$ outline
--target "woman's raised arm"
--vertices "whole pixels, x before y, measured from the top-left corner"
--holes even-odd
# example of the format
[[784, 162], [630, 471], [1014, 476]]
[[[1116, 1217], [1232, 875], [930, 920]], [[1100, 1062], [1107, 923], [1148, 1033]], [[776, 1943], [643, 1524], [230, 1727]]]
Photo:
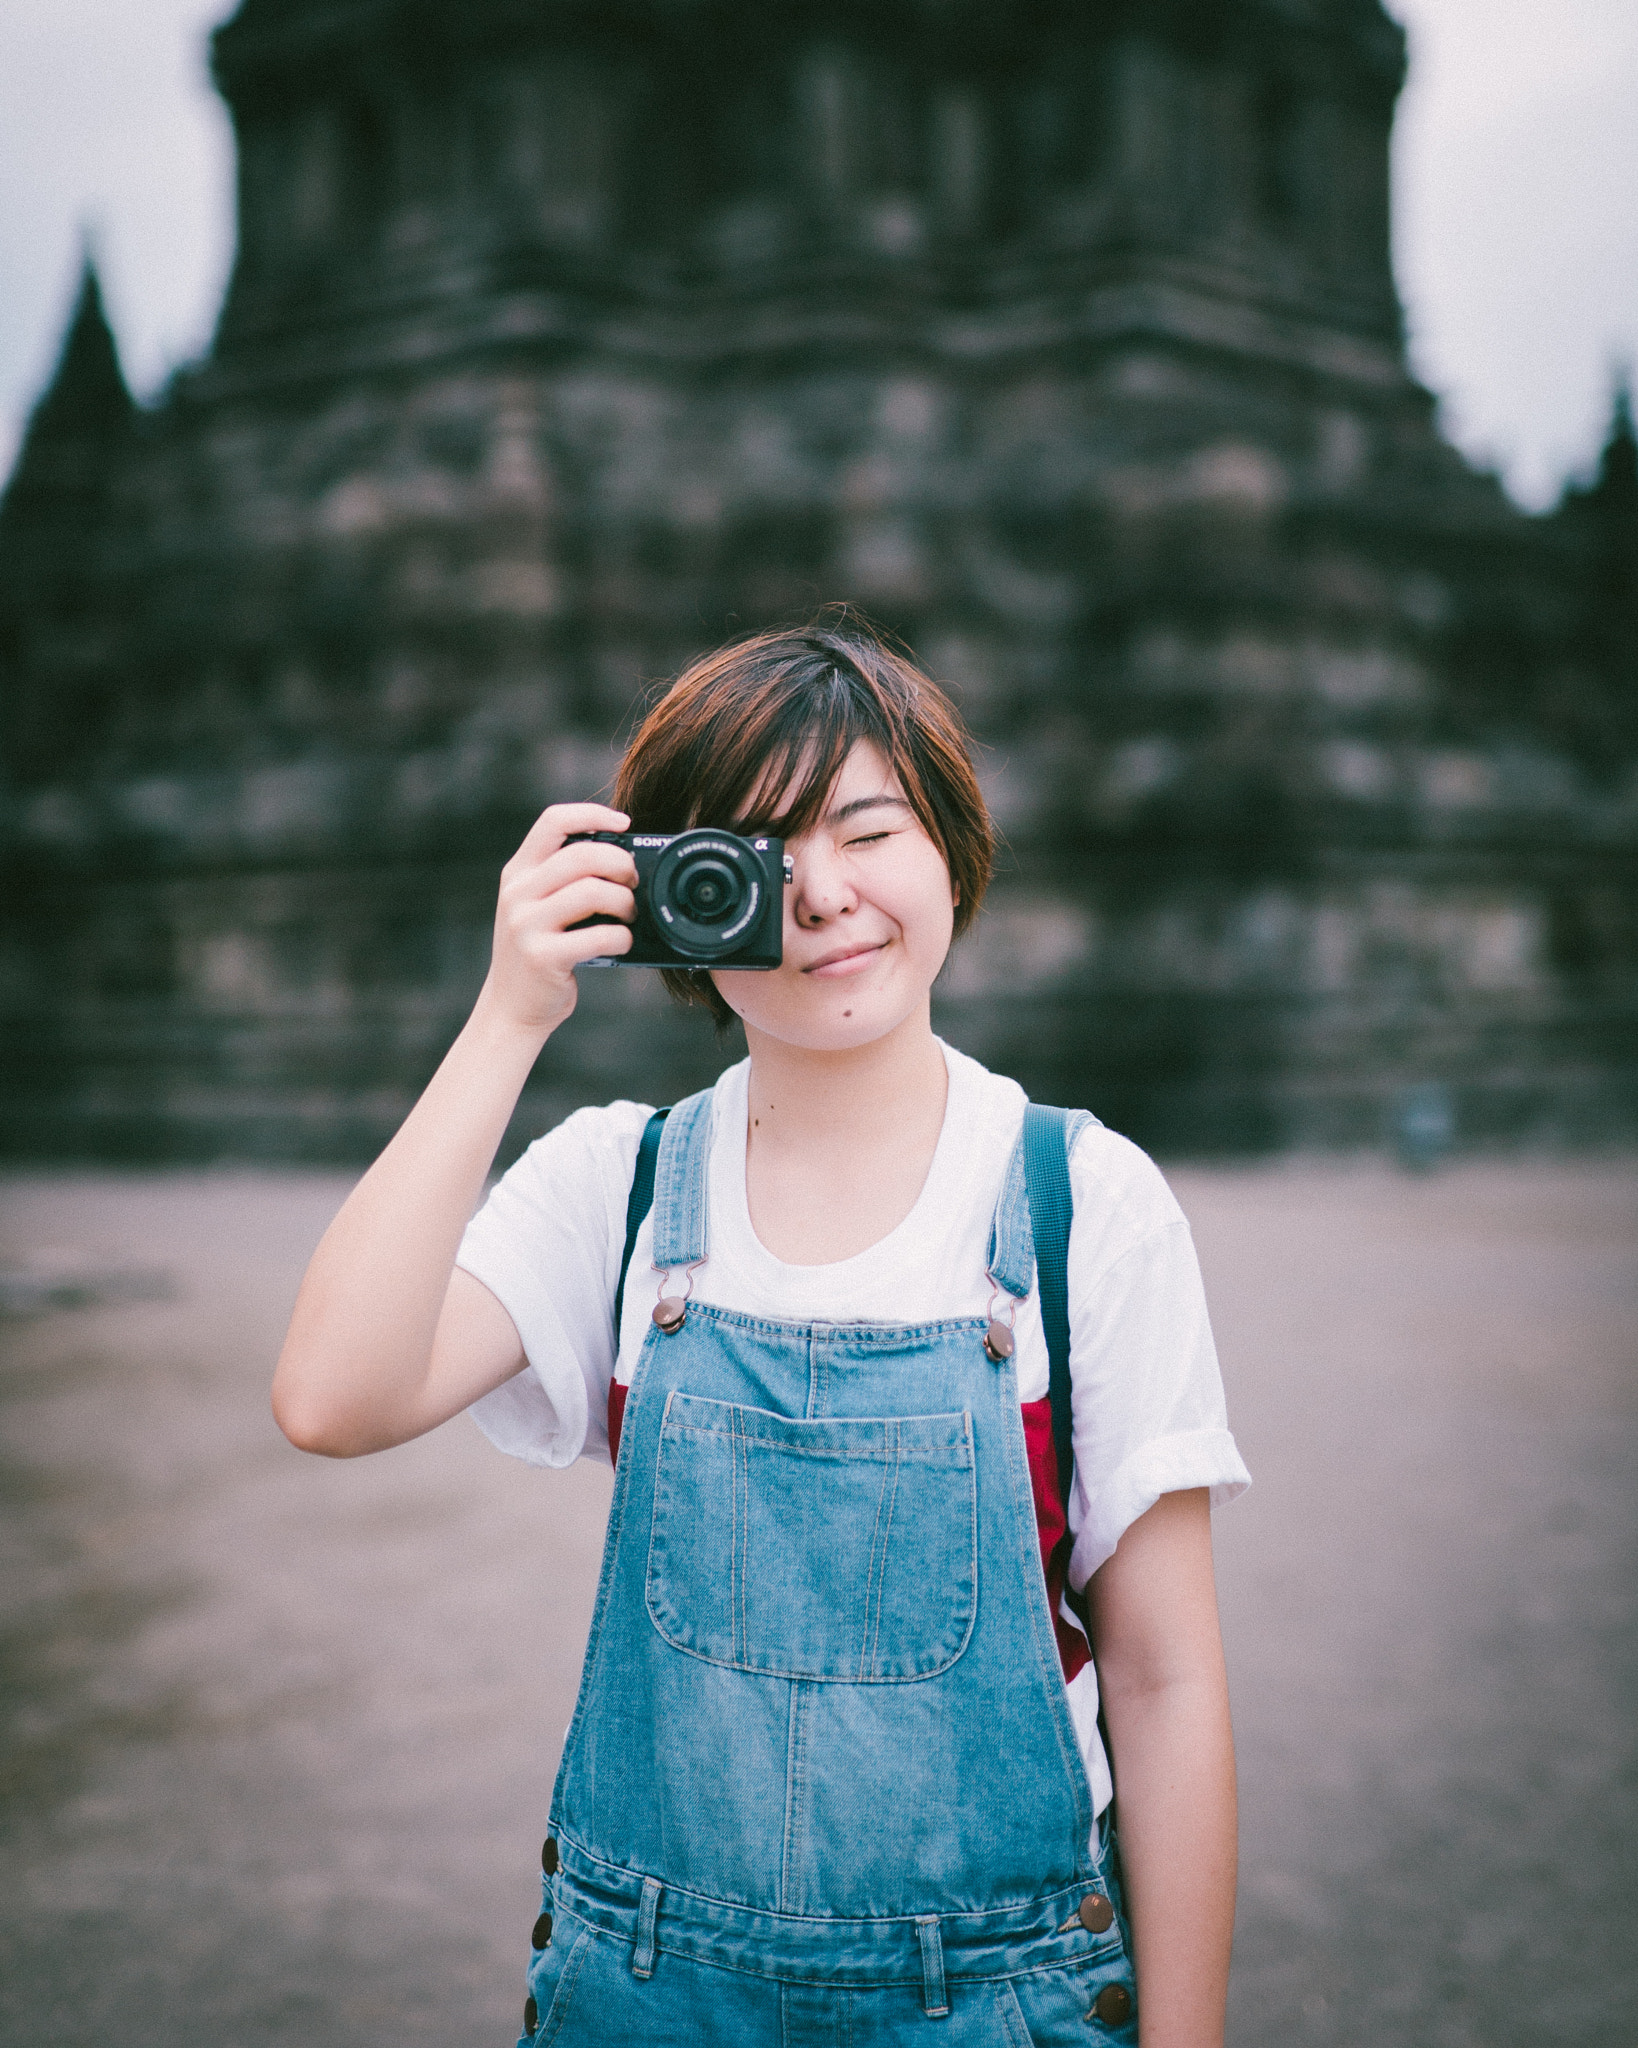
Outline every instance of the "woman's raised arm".
[[[502, 873], [491, 966], [471, 1016], [405, 1123], [348, 1198], [321, 1240], [304, 1277], [273, 1381], [273, 1414], [287, 1437], [302, 1449], [350, 1457], [401, 1443], [430, 1430], [512, 1375], [524, 1362], [516, 1330], [504, 1308], [479, 1282], [454, 1268], [459, 1243], [525, 1082], [546, 1040], [574, 1009], [576, 964], [629, 949], [636, 867], [625, 849], [601, 841], [565, 842], [571, 833], [625, 830], [627, 818], [597, 803], [556, 805], [544, 813]], [[615, 921], [571, 930], [588, 916]]]

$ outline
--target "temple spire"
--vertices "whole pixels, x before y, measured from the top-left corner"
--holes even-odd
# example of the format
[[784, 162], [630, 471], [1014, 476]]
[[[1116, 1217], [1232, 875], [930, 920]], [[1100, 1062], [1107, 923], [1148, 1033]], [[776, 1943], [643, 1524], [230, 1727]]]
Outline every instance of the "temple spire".
[[1621, 371], [1616, 380], [1610, 427], [1601, 456], [1593, 494], [1605, 500], [1612, 510], [1618, 507], [1631, 519], [1638, 511], [1638, 435], [1635, 430], [1629, 372]]
[[101, 545], [108, 532], [114, 490], [131, 447], [136, 408], [122, 374], [91, 251], [87, 245], [73, 309], [53, 376], [32, 412], [15, 467], [0, 496], [0, 658], [19, 659], [14, 634], [23, 613], [84, 615], [84, 585], [95, 574]]
[[76, 298], [54, 374], [34, 413], [29, 434], [104, 430], [126, 424], [133, 410], [133, 402], [120, 366], [115, 339], [107, 315], [93, 253], [87, 240]]
[[15, 511], [21, 498], [62, 500], [94, 495], [103, 478], [105, 453], [130, 427], [136, 409], [119, 362], [115, 338], [109, 324], [92, 251], [87, 240], [75, 302], [54, 373], [30, 416], [16, 466], [5, 492], [7, 511]]
[[1638, 572], [1638, 440], [1633, 413], [1630, 373], [1622, 368], [1616, 374], [1609, 428], [1592, 479], [1584, 484], [1570, 483], [1563, 495], [1559, 512], [1573, 530], [1602, 535], [1602, 549], [1624, 564], [1623, 585], [1629, 588]]

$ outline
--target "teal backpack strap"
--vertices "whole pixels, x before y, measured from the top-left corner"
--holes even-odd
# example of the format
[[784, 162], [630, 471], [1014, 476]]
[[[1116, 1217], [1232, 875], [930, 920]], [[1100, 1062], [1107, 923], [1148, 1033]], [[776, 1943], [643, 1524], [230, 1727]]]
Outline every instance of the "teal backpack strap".
[[652, 1205], [658, 1151], [665, 1121], [670, 1112], [669, 1106], [656, 1110], [647, 1121], [639, 1144], [626, 1213], [626, 1233], [613, 1307], [615, 1355], [619, 1352], [624, 1287], [638, 1232]]
[[1072, 1392], [1066, 1265], [1074, 1204], [1068, 1166], [1070, 1150], [1081, 1129], [1096, 1121], [1089, 1113], [1029, 1103], [1025, 1109], [1023, 1129], [1024, 1172], [1034, 1247], [1041, 1316], [1049, 1358], [1049, 1389], [1055, 1459], [1067, 1526], [1074, 1471]]

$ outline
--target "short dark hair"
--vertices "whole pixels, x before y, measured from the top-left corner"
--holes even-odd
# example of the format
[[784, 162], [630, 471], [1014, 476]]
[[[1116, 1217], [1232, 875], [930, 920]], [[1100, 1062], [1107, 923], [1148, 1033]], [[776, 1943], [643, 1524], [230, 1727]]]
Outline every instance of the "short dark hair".
[[[982, 901], [994, 862], [995, 832], [974, 771], [969, 734], [948, 694], [870, 624], [848, 610], [791, 628], [768, 631], [727, 644], [690, 664], [650, 709], [625, 752], [612, 799], [639, 831], [672, 831], [703, 824], [795, 838], [812, 828], [853, 745], [868, 740], [890, 765], [915, 815], [943, 856], [956, 891], [955, 934], [970, 928]], [[664, 970], [663, 980], [676, 1000], [706, 1007], [724, 1028], [734, 1016], [703, 970]], [[784, 796], [785, 806], [776, 816], [758, 807]]]

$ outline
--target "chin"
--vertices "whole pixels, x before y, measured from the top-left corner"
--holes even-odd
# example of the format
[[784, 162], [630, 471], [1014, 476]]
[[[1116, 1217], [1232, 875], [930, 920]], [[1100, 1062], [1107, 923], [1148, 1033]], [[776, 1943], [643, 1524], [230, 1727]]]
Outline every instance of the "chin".
[[817, 1027], [799, 1037], [794, 1033], [788, 1035], [787, 1041], [818, 1053], [844, 1053], [858, 1049], [888, 1035], [898, 1020], [886, 1023], [858, 1017], [822, 1027]]
[[864, 994], [852, 1000], [835, 995], [822, 1004], [800, 1003], [763, 1008], [754, 1001], [743, 1005], [730, 1001], [749, 1031], [803, 1050], [819, 1053], [845, 1053], [869, 1044], [895, 1031], [918, 1006], [884, 1002]]

